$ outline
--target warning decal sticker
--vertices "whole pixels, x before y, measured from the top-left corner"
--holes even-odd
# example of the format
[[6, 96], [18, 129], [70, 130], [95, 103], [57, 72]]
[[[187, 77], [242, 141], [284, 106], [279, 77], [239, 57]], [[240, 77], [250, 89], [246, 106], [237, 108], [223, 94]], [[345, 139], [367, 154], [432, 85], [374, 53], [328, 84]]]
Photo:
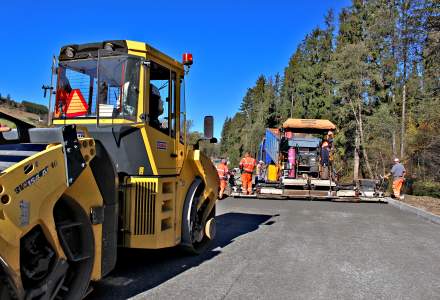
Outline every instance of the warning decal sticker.
[[157, 150], [167, 150], [167, 142], [161, 141], [157, 141], [156, 147], [157, 145]]
[[73, 89], [70, 93], [67, 102], [66, 112], [65, 110], [66, 117], [73, 117], [82, 116], [87, 114], [88, 106], [80, 90], [78, 89]]

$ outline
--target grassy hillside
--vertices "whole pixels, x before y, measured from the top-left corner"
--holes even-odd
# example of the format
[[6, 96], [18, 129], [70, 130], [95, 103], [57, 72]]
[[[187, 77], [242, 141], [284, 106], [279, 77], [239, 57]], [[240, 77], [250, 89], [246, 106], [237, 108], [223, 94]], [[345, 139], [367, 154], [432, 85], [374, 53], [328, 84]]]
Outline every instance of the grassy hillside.
[[[0, 96], [0, 112], [8, 114], [14, 117], [37, 126], [44, 126], [46, 122], [48, 110], [46, 106], [26, 101], [21, 102], [21, 103], [11, 99], [9, 96], [6, 98]], [[11, 126], [7, 121], [0, 119], [0, 123], [4, 125]]]

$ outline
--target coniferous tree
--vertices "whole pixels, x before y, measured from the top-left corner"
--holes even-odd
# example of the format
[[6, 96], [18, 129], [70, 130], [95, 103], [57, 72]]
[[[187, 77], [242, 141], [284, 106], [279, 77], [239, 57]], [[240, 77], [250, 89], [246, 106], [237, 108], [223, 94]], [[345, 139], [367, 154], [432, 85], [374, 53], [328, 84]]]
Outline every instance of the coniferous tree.
[[229, 155], [236, 164], [245, 150], [255, 153], [267, 127], [278, 127], [287, 117], [306, 118], [329, 118], [338, 126], [338, 132], [335, 139], [336, 149], [336, 165], [344, 170], [354, 170], [354, 177], [372, 177], [386, 170], [392, 157], [400, 153], [409, 170], [436, 179], [440, 179], [440, 143], [438, 137], [440, 133], [440, 43], [440, 9], [436, 0], [353, 0], [351, 5], [340, 12], [336, 37], [332, 11], [324, 17], [325, 28], [317, 27], [308, 34], [295, 50], [289, 60], [282, 77], [278, 74], [273, 77], [259, 76], [254, 86], [247, 90], [238, 113], [231, 118], [226, 119], [222, 134], [222, 152]]

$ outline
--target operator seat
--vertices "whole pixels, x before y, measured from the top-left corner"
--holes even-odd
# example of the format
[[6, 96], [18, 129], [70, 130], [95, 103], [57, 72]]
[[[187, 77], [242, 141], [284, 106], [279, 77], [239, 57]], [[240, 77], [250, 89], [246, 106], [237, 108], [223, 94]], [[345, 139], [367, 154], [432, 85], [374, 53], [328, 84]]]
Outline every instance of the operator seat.
[[161, 130], [162, 129], [161, 124], [159, 120], [159, 116], [163, 114], [164, 111], [163, 106], [163, 102], [158, 88], [154, 85], [150, 83], [150, 95], [149, 112], [150, 126], [159, 130]]

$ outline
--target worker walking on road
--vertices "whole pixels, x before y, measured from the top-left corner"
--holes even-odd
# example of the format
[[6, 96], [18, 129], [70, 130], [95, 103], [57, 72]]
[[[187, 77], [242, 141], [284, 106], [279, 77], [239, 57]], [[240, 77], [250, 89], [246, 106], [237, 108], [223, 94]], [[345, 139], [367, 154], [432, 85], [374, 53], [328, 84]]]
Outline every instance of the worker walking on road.
[[255, 159], [251, 157], [249, 152], [246, 152], [244, 157], [240, 162], [239, 166], [242, 173], [241, 178], [242, 176], [242, 189], [244, 194], [248, 194], [248, 195], [252, 193], [252, 175], [254, 170], [256, 166], [256, 161]]
[[224, 192], [227, 185], [227, 179], [229, 172], [226, 159], [222, 159], [220, 163], [219, 163], [217, 167], [217, 171], [219, 178], [220, 182], [220, 186], [219, 199], [222, 199], [223, 197]]
[[405, 180], [404, 177], [406, 173], [406, 171], [403, 165], [398, 158], [394, 158], [394, 164], [389, 173], [385, 175], [385, 178], [388, 178], [391, 174], [393, 177], [393, 185], [392, 183], [393, 193], [395, 198], [400, 199], [400, 197], [401, 189]]

